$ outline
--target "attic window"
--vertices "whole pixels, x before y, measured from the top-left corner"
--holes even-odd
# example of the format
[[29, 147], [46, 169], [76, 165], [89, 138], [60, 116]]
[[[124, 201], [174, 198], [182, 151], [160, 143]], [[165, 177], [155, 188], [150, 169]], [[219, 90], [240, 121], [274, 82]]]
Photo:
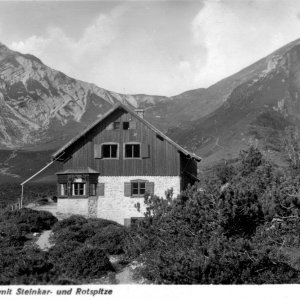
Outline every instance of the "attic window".
[[118, 156], [118, 145], [116, 144], [103, 144], [102, 147], [102, 152], [103, 158], [117, 158]]
[[140, 144], [125, 144], [125, 158], [139, 158], [141, 157], [140, 148]]
[[114, 122], [113, 125], [114, 130], [119, 130], [120, 128], [120, 122]]
[[130, 126], [130, 123], [128, 122], [123, 122], [123, 130], [128, 130]]

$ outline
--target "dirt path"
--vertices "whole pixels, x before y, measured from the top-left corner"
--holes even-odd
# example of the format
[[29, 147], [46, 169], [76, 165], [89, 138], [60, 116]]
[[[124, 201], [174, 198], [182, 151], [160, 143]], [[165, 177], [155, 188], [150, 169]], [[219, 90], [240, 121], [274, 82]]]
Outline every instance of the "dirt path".
[[133, 271], [130, 266], [128, 266], [126, 267], [120, 271], [116, 273], [115, 277], [117, 285], [118, 284], [139, 284], [139, 281], [133, 278]]
[[145, 283], [145, 279], [136, 276], [136, 272], [135, 269], [139, 266], [137, 262], [133, 262], [126, 266], [119, 264], [122, 259], [122, 255], [118, 256], [119, 255], [113, 255], [109, 257], [112, 264], [115, 268], [116, 272], [113, 277], [113, 280], [110, 281], [109, 284], [141, 284]]
[[[97, 284], [141, 284], [145, 283], [145, 279], [136, 279], [134, 275], [137, 264], [134, 262], [126, 266], [120, 264], [120, 259], [121, 261], [122, 256], [115, 255], [110, 257], [110, 261], [115, 268], [116, 272], [97, 280], [92, 283]], [[47, 230], [42, 232], [35, 243], [42, 250], [47, 251], [52, 245], [49, 240], [52, 232], [52, 230]], [[57, 203], [51, 203], [39, 206], [29, 205], [27, 206], [35, 210], [43, 211], [47, 211], [51, 213], [55, 216], [60, 220], [64, 219], [64, 217], [57, 213]]]
[[43, 250], [47, 251], [51, 246], [50, 240], [49, 239], [52, 232], [52, 230], [45, 230], [47, 231], [43, 231], [41, 235], [39, 236], [37, 241], [36, 242], [37, 246], [42, 250]]

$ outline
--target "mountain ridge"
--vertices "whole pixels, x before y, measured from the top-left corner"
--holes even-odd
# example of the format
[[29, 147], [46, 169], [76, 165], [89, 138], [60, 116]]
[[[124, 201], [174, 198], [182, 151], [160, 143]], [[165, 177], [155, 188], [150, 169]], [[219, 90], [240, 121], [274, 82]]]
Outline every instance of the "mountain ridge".
[[5, 157], [15, 151], [8, 164], [0, 159], [0, 166], [5, 163], [5, 172], [17, 175], [22, 164], [21, 157], [29, 157], [32, 150], [32, 157], [37, 155], [36, 150], [45, 156], [38, 158], [40, 162], [48, 160], [49, 150], [56, 150], [103, 114], [115, 103], [119, 101], [134, 108], [138, 106], [145, 108], [145, 116], [148, 121], [168, 135], [181, 145], [203, 157], [202, 166], [223, 158], [232, 158], [252, 141], [256, 141], [265, 150], [277, 155], [281, 150], [280, 139], [284, 137], [286, 127], [300, 128], [300, 105], [298, 99], [300, 92], [300, 38], [282, 47], [247, 67], [207, 88], [201, 88], [184, 92], [179, 95], [170, 97], [140, 94], [134, 95], [125, 95], [106, 90], [95, 85], [69, 77], [63, 73], [47, 67], [42, 61], [29, 54], [22, 54], [11, 50], [0, 43], [0, 149], [12, 149], [5, 153]]
[[[300, 86], [300, 41], [299, 39], [281, 48], [240, 72], [247, 72], [251, 69], [255, 70], [255, 74], [234, 88], [223, 104], [218, 108], [206, 116], [190, 122], [185, 128], [177, 128], [170, 132], [171, 137], [191, 148], [204, 157], [203, 161], [208, 164], [221, 158], [229, 159], [237, 155], [239, 151], [254, 142], [280, 165], [286, 163], [285, 146], [286, 132], [288, 128], [292, 128], [296, 133], [300, 126], [300, 104], [299, 100]], [[257, 67], [267, 63], [267, 69]]]

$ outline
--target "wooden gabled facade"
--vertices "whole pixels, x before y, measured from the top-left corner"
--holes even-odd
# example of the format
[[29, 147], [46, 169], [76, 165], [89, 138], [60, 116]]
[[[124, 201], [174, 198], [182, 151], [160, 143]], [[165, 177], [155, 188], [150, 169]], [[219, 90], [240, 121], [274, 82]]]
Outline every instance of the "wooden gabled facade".
[[[178, 145], [129, 108], [121, 104], [117, 104], [99, 120], [93, 124], [83, 132], [68, 143], [53, 155], [53, 159], [57, 159], [62, 162], [62, 171], [58, 174], [58, 185], [59, 197], [58, 204], [65, 213], [72, 213], [71, 204], [76, 202], [74, 207], [78, 206], [78, 210], [86, 214], [91, 211], [90, 202], [96, 207], [93, 216], [113, 219], [121, 223], [129, 219], [140, 215], [132, 209], [133, 199], [143, 201], [143, 195], [146, 191], [163, 196], [166, 189], [173, 188], [177, 194], [186, 187], [189, 183], [193, 184], [197, 177], [197, 164], [201, 159]], [[74, 187], [93, 184], [86, 178], [94, 178], [97, 173], [98, 181], [96, 187], [86, 187], [78, 192]], [[118, 187], [114, 186], [113, 182], [118, 182]], [[88, 197], [93, 197], [93, 201], [88, 201]], [[114, 197], [114, 189], [119, 189], [117, 190]], [[79, 197], [82, 202], [78, 203]], [[74, 180], [78, 181], [77, 186]], [[81, 179], [82, 184], [78, 185]], [[86, 204], [82, 205], [85, 199]], [[72, 189], [72, 179], [74, 183]]]

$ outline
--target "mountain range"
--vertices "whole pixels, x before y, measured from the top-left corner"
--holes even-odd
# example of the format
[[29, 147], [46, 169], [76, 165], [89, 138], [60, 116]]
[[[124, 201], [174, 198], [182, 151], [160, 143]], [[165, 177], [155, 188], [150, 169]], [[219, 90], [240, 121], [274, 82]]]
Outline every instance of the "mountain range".
[[149, 95], [126, 95], [108, 91], [93, 84], [74, 79], [45, 65], [35, 56], [13, 51], [0, 43], [0, 180], [19, 180], [34, 173], [50, 159], [50, 154], [103, 114], [115, 103], [119, 101], [131, 107], [145, 107], [145, 118], [180, 144], [203, 157], [202, 166], [209, 165], [222, 158], [227, 159], [234, 158], [241, 149], [254, 142], [278, 162], [283, 162], [284, 158], [281, 141], [285, 134], [286, 127], [299, 127], [300, 107], [299, 101], [300, 89], [300, 40], [296, 40], [237, 73], [205, 89], [201, 88], [170, 97]]

